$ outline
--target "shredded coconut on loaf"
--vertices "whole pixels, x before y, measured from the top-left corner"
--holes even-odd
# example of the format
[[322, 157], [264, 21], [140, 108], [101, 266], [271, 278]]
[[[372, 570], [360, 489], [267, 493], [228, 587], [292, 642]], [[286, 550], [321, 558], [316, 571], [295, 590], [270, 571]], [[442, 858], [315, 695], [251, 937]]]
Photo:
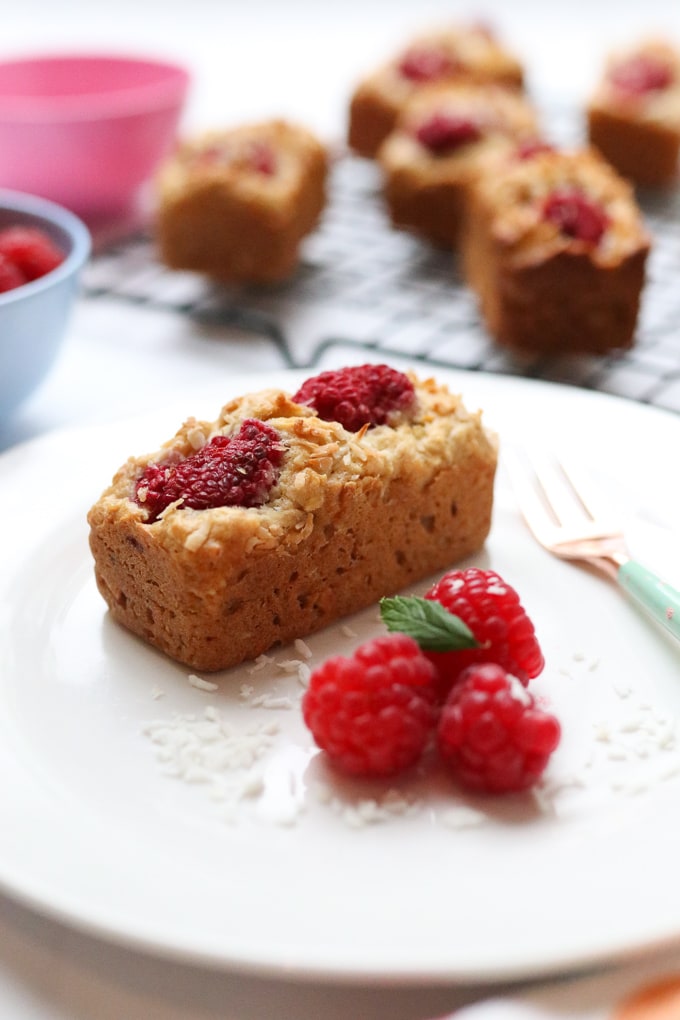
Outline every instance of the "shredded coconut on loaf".
[[[496, 438], [482, 425], [480, 412], [468, 413], [460, 399], [435, 382], [410, 376], [417, 396], [412, 411], [389, 424], [350, 433], [337, 422], [325, 421], [278, 389], [250, 394], [226, 403], [215, 423], [188, 420], [171, 440], [151, 455], [130, 458], [89, 512], [90, 540], [98, 588], [116, 620], [173, 658], [199, 671], [217, 671], [259, 656], [275, 646], [299, 639], [475, 552], [482, 546], [490, 529], [497, 450]], [[134, 499], [139, 478], [150, 463], [181, 461], [215, 436], [232, 435], [245, 419], [256, 419], [277, 430], [285, 451], [279, 475], [263, 505], [192, 509], [173, 502], [151, 523], [143, 502]]]

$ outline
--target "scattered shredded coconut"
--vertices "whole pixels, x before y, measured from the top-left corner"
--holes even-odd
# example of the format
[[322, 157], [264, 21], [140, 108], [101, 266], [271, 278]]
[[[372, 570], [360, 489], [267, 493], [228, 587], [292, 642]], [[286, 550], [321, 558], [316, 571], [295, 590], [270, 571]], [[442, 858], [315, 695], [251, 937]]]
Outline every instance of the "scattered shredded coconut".
[[262, 654], [256, 658], [253, 664], [248, 670], [249, 674], [257, 673], [275, 661], [272, 657]]
[[218, 690], [218, 684], [200, 677], [194, 674], [190, 674], [188, 677], [189, 684], [196, 689], [208, 692], [213, 692]]
[[312, 658], [312, 652], [306, 642], [301, 639], [295, 639], [294, 646], [296, 650], [303, 659], [308, 660]]
[[288, 710], [294, 708], [294, 702], [289, 696], [278, 696], [271, 694], [264, 693], [253, 697], [250, 703], [252, 707], [259, 707], [268, 709], [283, 710]]
[[443, 824], [448, 827], [457, 830], [462, 830], [480, 825], [488, 821], [488, 816], [484, 813], [466, 805], [456, 805], [443, 811], [440, 817]]
[[358, 637], [357, 632], [352, 629], [349, 625], [343, 625], [340, 627], [340, 631], [343, 637], [350, 639]]
[[248, 769], [270, 749], [278, 729], [270, 723], [265, 725], [260, 724], [244, 729], [230, 725], [213, 706], [207, 706], [202, 716], [176, 714], [169, 720], [153, 722], [147, 725], [143, 732], [155, 746], [157, 759], [164, 765], [164, 774], [190, 782], [214, 782], [232, 770]]
[[287, 660], [278, 660], [276, 664], [278, 668], [287, 673], [294, 674], [298, 672], [299, 668], [302, 663], [300, 659], [291, 659]]
[[154, 700], [157, 700], [165, 696], [165, 692], [157, 686], [154, 686], [151, 691], [151, 695]]
[[422, 805], [421, 801], [395, 788], [391, 788], [377, 798], [362, 798], [352, 803], [348, 803], [335, 796], [326, 801], [334, 812], [351, 828], [358, 829], [374, 824], [386, 823], [394, 818], [413, 814], [421, 809]]
[[289, 660], [279, 660], [276, 664], [279, 669], [288, 674], [295, 674], [300, 685], [305, 688], [307, 687], [311, 676], [311, 670], [307, 662], [300, 659], [291, 659]]
[[309, 682], [311, 678], [312, 672], [311, 668], [305, 663], [300, 663], [297, 675], [297, 678], [300, 684], [303, 688], [307, 688], [309, 686]]

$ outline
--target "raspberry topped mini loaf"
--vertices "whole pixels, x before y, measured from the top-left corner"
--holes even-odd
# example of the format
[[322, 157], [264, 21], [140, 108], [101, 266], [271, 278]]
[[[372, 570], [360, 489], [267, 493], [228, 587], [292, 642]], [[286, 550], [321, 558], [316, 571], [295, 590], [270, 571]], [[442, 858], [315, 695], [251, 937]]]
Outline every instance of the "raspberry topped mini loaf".
[[298, 263], [300, 242], [314, 228], [324, 208], [328, 157], [322, 144], [306, 129], [279, 119], [206, 134], [194, 140], [185, 142], [163, 167], [158, 177], [157, 235], [161, 259], [171, 268], [197, 271], [225, 281], [264, 282], [290, 277]]
[[190, 419], [160, 450], [125, 463], [88, 515], [97, 584], [114, 618], [171, 657], [198, 670], [218, 671], [312, 632], [465, 557], [482, 547], [490, 527], [497, 451], [495, 437], [444, 386], [381, 366], [359, 366], [310, 378], [293, 396], [275, 389], [252, 394], [228, 402], [214, 423]]
[[664, 42], [652, 40], [610, 57], [604, 75], [588, 105], [587, 111], [589, 139], [619, 172], [639, 185], [654, 186], [670, 185], [677, 181], [680, 146], [680, 51]]
[[375, 156], [381, 144], [394, 127], [403, 108], [423, 87], [442, 82], [494, 83], [508, 88], [521, 89], [523, 85], [523, 70], [518, 60], [497, 40], [489, 27], [481, 24], [461, 25], [434, 31], [416, 37], [397, 54], [358, 85], [351, 99], [348, 135], [349, 146], [359, 154], [369, 158]]
[[478, 176], [481, 164], [494, 154], [514, 150], [521, 141], [534, 140], [539, 133], [536, 112], [523, 96], [494, 86], [447, 84], [425, 89], [407, 104], [394, 129], [380, 148], [377, 158], [383, 174], [385, 199], [394, 225], [414, 232], [435, 243], [450, 246], [457, 242], [470, 183]]
[[630, 185], [595, 151], [587, 149], [569, 152], [539, 148], [523, 158], [511, 159], [480, 176], [471, 194], [461, 248], [466, 278], [477, 295], [489, 333], [499, 342], [517, 349], [549, 354], [600, 353], [632, 346], [650, 241]]

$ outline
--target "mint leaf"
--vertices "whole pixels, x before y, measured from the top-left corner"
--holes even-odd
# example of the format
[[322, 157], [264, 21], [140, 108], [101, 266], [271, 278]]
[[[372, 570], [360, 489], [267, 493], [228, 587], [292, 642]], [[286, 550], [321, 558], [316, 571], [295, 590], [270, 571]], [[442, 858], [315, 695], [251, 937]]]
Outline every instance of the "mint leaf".
[[470, 630], [462, 620], [444, 608], [439, 602], [414, 596], [397, 596], [392, 598], [383, 598], [380, 602], [381, 617], [390, 632], [396, 631], [404, 633], [414, 638], [423, 650], [441, 652], [479, 647], [479, 644]]

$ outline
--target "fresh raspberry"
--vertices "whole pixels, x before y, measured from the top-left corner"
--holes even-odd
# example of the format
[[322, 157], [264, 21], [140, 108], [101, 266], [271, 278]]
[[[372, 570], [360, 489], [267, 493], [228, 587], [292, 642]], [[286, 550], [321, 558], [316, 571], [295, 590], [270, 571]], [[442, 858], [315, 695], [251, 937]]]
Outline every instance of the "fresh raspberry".
[[293, 398], [296, 403], [307, 405], [315, 409], [320, 418], [327, 421], [337, 421], [348, 431], [357, 432], [365, 425], [371, 426], [393, 423], [395, 415], [407, 411], [415, 403], [415, 393], [413, 385], [406, 375], [385, 365], [365, 365], [328, 371], [305, 381]]
[[564, 187], [550, 192], [543, 205], [542, 214], [545, 219], [555, 224], [564, 235], [595, 245], [599, 242], [609, 223], [609, 218], [601, 206], [587, 197], [577, 187]]
[[134, 501], [149, 511], [149, 523], [153, 523], [167, 506], [181, 498], [183, 507], [205, 509], [223, 506], [255, 507], [264, 503], [278, 476], [278, 469], [283, 459], [284, 449], [278, 433], [268, 425], [255, 419], [246, 419], [237, 434], [230, 436], [217, 435], [197, 452], [174, 464], [150, 463], [137, 482]]
[[415, 135], [419, 142], [431, 152], [436, 155], [447, 155], [464, 145], [477, 141], [481, 138], [482, 132], [480, 127], [472, 118], [445, 112], [437, 112], [424, 121], [416, 128]]
[[672, 67], [648, 54], [640, 54], [614, 66], [609, 73], [609, 81], [618, 91], [633, 96], [641, 96], [649, 92], [662, 90], [668, 87], [673, 81], [674, 77]]
[[559, 722], [555, 717], [536, 707], [535, 698], [499, 665], [487, 663], [469, 667], [463, 672], [442, 710], [437, 730], [437, 744], [440, 755], [452, 769], [462, 784], [474, 790], [492, 793], [507, 793], [525, 790], [535, 784], [540, 777], [560, 739], [561, 733]]
[[437, 601], [448, 611], [461, 619], [474, 635], [479, 647], [452, 651], [426, 653], [438, 670], [440, 691], [444, 697], [465, 668], [475, 663], [490, 662], [498, 664], [525, 684], [540, 673], [544, 665], [544, 658], [536, 637], [534, 626], [520, 602], [517, 592], [494, 571], [472, 567], [463, 570], [448, 572], [424, 594], [425, 599]]
[[398, 66], [399, 71], [401, 75], [411, 81], [420, 83], [434, 81], [450, 74], [457, 69], [457, 62], [448, 54], [442, 50], [432, 47], [413, 47], [404, 54]]
[[274, 150], [267, 142], [260, 140], [253, 140], [250, 144], [248, 150], [248, 162], [250, 167], [257, 172], [267, 176], [273, 176], [277, 168], [277, 162]]
[[0, 253], [0, 293], [8, 292], [19, 287], [28, 282], [28, 278], [26, 276], [13, 261]]
[[43, 231], [36, 228], [17, 226], [0, 229], [0, 253], [15, 264], [28, 282], [37, 279], [56, 269], [64, 260], [65, 255]]
[[537, 155], [555, 151], [553, 145], [541, 139], [529, 139], [520, 143], [515, 151], [515, 156], [518, 161], [524, 161], [532, 158]]
[[303, 717], [316, 742], [339, 768], [350, 774], [364, 776], [385, 776], [397, 773], [413, 765], [422, 754], [434, 730], [437, 712], [433, 687], [435, 671], [414, 640], [406, 635], [396, 634], [373, 639], [360, 646], [351, 657], [338, 656], [328, 660], [313, 672], [302, 702]]
[[217, 143], [206, 146], [192, 156], [192, 164], [199, 168], [227, 167], [231, 166], [242, 171], [259, 173], [267, 176], [273, 176], [277, 169], [277, 161], [274, 149], [268, 142], [260, 139], [253, 139], [237, 148], [229, 144]]

